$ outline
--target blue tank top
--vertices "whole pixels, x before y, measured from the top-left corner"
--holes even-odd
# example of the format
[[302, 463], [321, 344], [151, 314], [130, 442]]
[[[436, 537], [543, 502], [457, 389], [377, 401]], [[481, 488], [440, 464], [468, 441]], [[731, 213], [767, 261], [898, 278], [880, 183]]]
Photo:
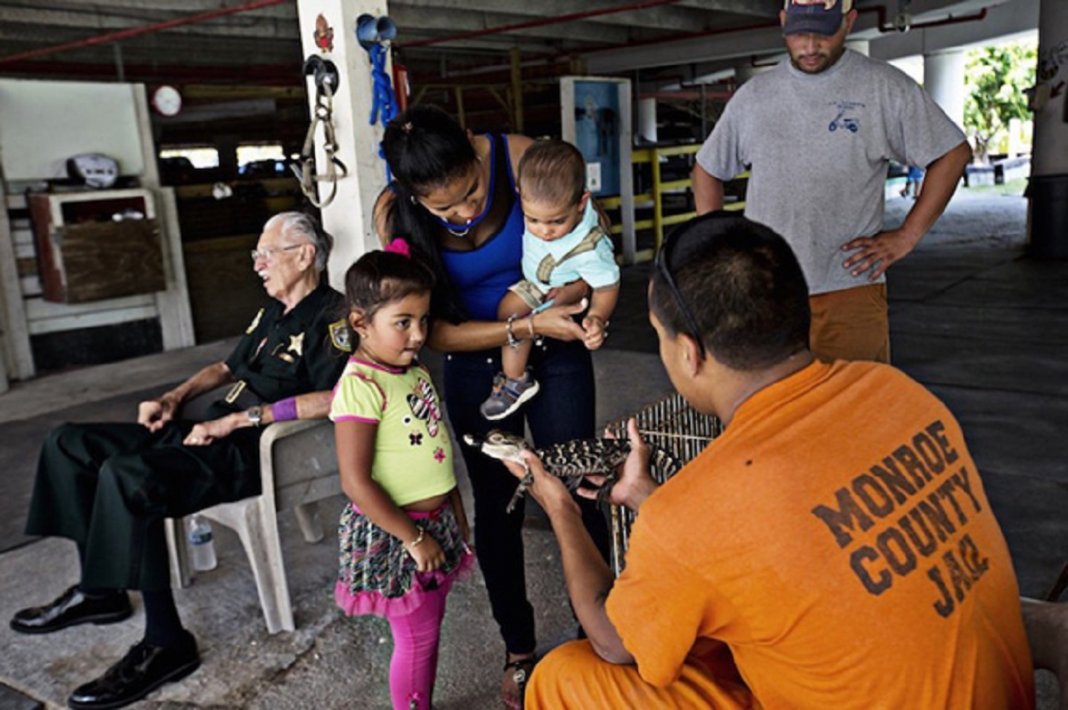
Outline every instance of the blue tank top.
[[[479, 321], [496, 321], [498, 305], [510, 286], [522, 279], [521, 263], [524, 222], [520, 203], [516, 195], [515, 182], [506, 138], [502, 136], [490, 136], [491, 154], [490, 184], [487, 190], [488, 200], [505, 198], [512, 201], [507, 218], [500, 229], [477, 248], [469, 251], [458, 251], [441, 248], [440, 253], [451, 282], [470, 318]], [[507, 175], [508, 191], [498, 190], [496, 182], [501, 172]], [[492, 207], [491, 202], [486, 208], [487, 214]]]

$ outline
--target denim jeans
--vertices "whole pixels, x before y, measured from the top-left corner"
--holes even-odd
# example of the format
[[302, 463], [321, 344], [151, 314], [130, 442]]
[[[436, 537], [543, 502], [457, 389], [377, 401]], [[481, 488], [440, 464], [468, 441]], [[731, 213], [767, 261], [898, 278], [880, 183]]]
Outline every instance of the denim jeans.
[[[528, 363], [541, 387], [540, 392], [515, 415], [493, 423], [482, 418], [478, 405], [490, 394], [494, 376], [501, 370], [500, 349], [448, 353], [444, 359], [444, 392], [449, 416], [458, 438], [467, 433], [481, 435], [494, 428], [523, 434], [524, 417], [537, 448], [574, 439], [594, 437], [595, 418], [595, 388], [591, 357], [582, 343], [546, 340], [544, 346], [534, 348]], [[532, 653], [536, 645], [533, 609], [526, 596], [522, 534], [525, 497], [510, 515], [504, 511], [518, 482], [500, 463], [463, 444], [459, 444], [474, 491], [474, 538], [478, 559], [486, 584], [493, 613], [509, 653]], [[608, 559], [610, 539], [605, 517], [592, 501], [580, 498], [584, 523], [604, 557]]]

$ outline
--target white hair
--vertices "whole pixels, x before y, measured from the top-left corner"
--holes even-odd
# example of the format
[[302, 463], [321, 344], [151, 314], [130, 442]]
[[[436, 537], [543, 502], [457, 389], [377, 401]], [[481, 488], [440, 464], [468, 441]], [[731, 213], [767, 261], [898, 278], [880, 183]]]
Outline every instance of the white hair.
[[333, 243], [333, 236], [321, 229], [316, 219], [308, 214], [296, 211], [287, 211], [272, 216], [265, 225], [264, 231], [278, 226], [283, 237], [303, 238], [315, 248], [315, 261], [314, 265], [317, 271], [322, 272], [326, 268]]

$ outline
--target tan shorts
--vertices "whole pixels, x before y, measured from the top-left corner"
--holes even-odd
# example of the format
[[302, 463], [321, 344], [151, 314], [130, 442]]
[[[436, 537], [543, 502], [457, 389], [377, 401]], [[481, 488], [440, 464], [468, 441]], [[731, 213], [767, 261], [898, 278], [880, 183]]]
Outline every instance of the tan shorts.
[[509, 287], [508, 290], [515, 294], [532, 310], [538, 307], [544, 302], [545, 296], [538, 287], [528, 280], [522, 280]]
[[886, 286], [884, 282], [810, 296], [810, 306], [812, 315], [810, 333], [810, 350], [820, 359], [826, 361], [837, 359], [873, 361], [890, 363], [890, 349]]

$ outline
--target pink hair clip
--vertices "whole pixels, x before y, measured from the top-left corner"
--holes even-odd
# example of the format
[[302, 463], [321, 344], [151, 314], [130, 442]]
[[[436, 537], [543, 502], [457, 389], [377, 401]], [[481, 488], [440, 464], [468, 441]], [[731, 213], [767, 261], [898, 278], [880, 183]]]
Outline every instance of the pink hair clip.
[[407, 258], [411, 257], [409, 245], [408, 245], [407, 241], [400, 237], [395, 238], [385, 246], [384, 251], [399, 254]]
[[406, 134], [410, 134], [413, 128], [413, 124], [410, 120], [402, 125], [402, 131]]

